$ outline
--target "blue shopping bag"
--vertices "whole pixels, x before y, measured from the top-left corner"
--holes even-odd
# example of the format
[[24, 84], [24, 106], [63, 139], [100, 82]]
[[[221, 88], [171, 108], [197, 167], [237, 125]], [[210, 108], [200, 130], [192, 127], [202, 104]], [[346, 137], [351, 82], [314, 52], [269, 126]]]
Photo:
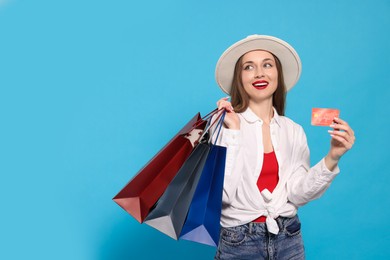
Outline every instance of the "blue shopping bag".
[[[215, 144], [210, 144], [210, 150], [204, 167], [196, 189], [183, 227], [180, 235], [180, 239], [184, 239], [217, 247], [220, 233], [220, 222], [222, 206], [222, 198], [224, 177], [226, 154], [226, 147], [219, 146]], [[216, 140], [218, 139], [220, 129], [221, 129], [224, 116], [223, 113], [216, 132], [218, 132]]]

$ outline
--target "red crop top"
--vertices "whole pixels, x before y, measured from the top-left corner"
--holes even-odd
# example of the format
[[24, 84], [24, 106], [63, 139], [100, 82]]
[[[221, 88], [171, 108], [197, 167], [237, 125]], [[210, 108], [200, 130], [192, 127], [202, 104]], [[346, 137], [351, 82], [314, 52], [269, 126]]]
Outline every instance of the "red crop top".
[[[276, 156], [274, 151], [273, 151], [269, 153], [264, 153], [264, 157], [262, 169], [259, 177], [257, 181], [257, 185], [259, 189], [260, 193], [262, 190], [267, 189], [272, 193], [275, 188], [276, 187], [279, 180], [278, 171], [278, 164]], [[267, 221], [265, 216], [260, 216], [260, 217], [254, 220], [253, 222], [263, 222]]]

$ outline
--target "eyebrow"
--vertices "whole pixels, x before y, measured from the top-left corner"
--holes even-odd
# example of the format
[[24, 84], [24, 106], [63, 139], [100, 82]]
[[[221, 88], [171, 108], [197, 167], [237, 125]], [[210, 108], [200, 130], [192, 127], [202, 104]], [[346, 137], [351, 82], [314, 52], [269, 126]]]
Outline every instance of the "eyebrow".
[[[265, 60], [264, 58], [262, 62], [271, 61], [276, 62], [272, 59], [270, 58], [265, 58]], [[249, 61], [243, 62], [242, 65], [243, 65], [247, 63], [252, 64], [255, 62], [250, 60]]]

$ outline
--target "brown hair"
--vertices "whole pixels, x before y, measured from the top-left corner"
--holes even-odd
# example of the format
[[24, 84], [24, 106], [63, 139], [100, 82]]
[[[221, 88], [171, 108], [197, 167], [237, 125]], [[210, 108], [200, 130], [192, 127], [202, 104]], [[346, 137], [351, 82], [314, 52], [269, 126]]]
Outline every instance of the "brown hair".
[[[242, 69], [242, 60], [243, 54], [236, 63], [234, 73], [231, 92], [231, 102], [233, 107], [235, 111], [239, 113], [244, 112], [248, 108], [249, 104], [249, 97], [244, 89], [241, 78]], [[272, 99], [273, 104], [278, 114], [284, 116], [286, 99], [286, 89], [283, 75], [282, 66], [279, 60], [276, 56], [271, 53], [275, 60], [276, 66], [278, 73], [278, 85]]]

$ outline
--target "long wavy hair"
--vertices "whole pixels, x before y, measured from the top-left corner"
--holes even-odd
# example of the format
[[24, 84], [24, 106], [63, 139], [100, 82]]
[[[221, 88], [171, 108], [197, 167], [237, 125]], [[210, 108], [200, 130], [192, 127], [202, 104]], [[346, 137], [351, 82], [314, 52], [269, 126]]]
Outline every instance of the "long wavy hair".
[[[243, 54], [236, 63], [234, 73], [231, 92], [231, 102], [233, 107], [235, 111], [239, 113], [243, 112], [248, 108], [249, 104], [249, 97], [245, 90], [243, 86], [241, 77], [243, 66], [242, 62]], [[275, 108], [278, 114], [283, 116], [285, 115], [286, 93], [286, 89], [284, 81], [282, 66], [279, 60], [276, 56], [271, 53], [273, 55], [278, 73], [278, 85], [276, 90], [272, 98], [273, 105]]]

